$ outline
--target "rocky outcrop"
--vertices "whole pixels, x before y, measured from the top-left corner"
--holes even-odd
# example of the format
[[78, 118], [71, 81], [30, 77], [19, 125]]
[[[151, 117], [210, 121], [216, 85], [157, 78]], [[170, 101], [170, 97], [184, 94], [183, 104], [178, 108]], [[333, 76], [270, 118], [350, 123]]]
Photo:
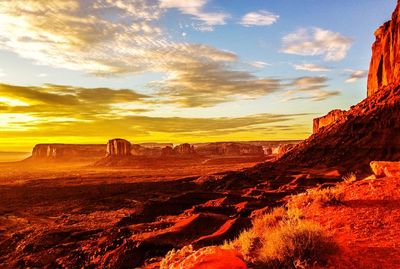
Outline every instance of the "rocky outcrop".
[[278, 165], [287, 165], [313, 167], [317, 166], [336, 167], [343, 173], [353, 172], [358, 170], [368, 174], [370, 170], [370, 162], [375, 160], [390, 161], [398, 161], [400, 157], [400, 140], [399, 136], [400, 130], [400, 59], [398, 54], [400, 50], [399, 38], [400, 30], [399, 15], [400, 1], [392, 15], [392, 20], [386, 23], [377, 30], [375, 34], [377, 39], [374, 44], [368, 83], [368, 97], [358, 104], [352, 107], [336, 119], [335, 124], [331, 124], [329, 128], [320, 128], [321, 123], [316, 123], [317, 132], [279, 160]]
[[162, 148], [161, 153], [161, 157], [169, 157], [174, 156], [176, 155], [174, 150], [173, 147], [169, 146]]
[[132, 144], [131, 147], [131, 155], [138, 157], [153, 158], [157, 158], [161, 157], [162, 148], [160, 147], [152, 147], [144, 146], [136, 144]]
[[263, 146], [240, 143], [228, 143], [221, 142], [219, 143], [213, 143], [196, 145], [195, 149], [198, 154], [202, 156], [264, 156], [264, 151]]
[[370, 166], [373, 172], [376, 177], [399, 177], [400, 175], [400, 162], [386, 162], [378, 161], [374, 161], [370, 163]]
[[106, 146], [103, 144], [47, 144], [39, 144], [34, 146], [32, 153], [32, 155], [28, 160], [44, 160], [67, 161], [78, 161], [84, 159], [96, 159], [100, 158], [106, 154]]
[[183, 143], [185, 144], [178, 145], [174, 147], [169, 146], [162, 148], [161, 152], [161, 156], [164, 157], [184, 158], [196, 158], [197, 156], [196, 149], [195, 151], [194, 146], [187, 143]]
[[277, 148], [277, 155], [280, 156], [281, 156], [287, 153], [295, 147], [295, 145], [291, 144], [284, 144], [286, 145], [282, 145]]
[[177, 155], [192, 156], [196, 155], [196, 152], [193, 146], [187, 143], [186, 143], [179, 145], [174, 148], [174, 150]]
[[129, 141], [122, 139], [121, 139], [117, 138], [119, 139], [113, 139], [108, 141], [107, 146], [107, 156], [121, 156], [119, 157], [126, 156], [130, 156], [131, 154], [131, 144]]
[[337, 109], [331, 111], [326, 115], [322, 117], [316, 118], [313, 121], [313, 133], [317, 133], [321, 128], [328, 126], [334, 123], [340, 119], [345, 116], [346, 111]]
[[385, 86], [392, 84], [398, 84], [400, 81], [400, 27], [399, 29], [400, 21], [400, 6], [399, 2], [392, 16], [392, 19], [381, 26], [375, 33], [376, 40], [372, 48], [372, 56], [368, 79], [368, 97], [374, 94]]

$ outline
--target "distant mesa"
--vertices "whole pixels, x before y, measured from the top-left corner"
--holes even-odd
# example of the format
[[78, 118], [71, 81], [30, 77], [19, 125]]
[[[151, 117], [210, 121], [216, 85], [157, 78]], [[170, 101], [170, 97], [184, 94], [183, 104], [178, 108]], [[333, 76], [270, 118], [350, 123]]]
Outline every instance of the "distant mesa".
[[384, 87], [393, 84], [398, 85], [400, 82], [400, 27], [399, 29], [400, 21], [400, 7], [398, 4], [392, 16], [392, 20], [385, 23], [375, 32], [376, 41], [373, 45], [372, 54], [368, 79], [368, 96], [371, 96]]
[[131, 143], [128, 141], [124, 139], [116, 138], [118, 139], [113, 139], [108, 141], [107, 146], [107, 156], [131, 156]]
[[225, 142], [203, 143], [193, 144], [185, 143], [174, 146], [172, 143], [155, 143], [133, 144], [126, 139], [118, 138], [108, 140], [108, 144], [39, 144], [35, 146], [32, 152], [32, 156], [26, 159], [30, 161], [43, 162], [52, 161], [62, 163], [81, 163], [87, 165], [103, 166], [107, 167], [116, 166], [144, 166], [175, 162], [201, 162], [207, 164], [223, 164], [239, 162], [261, 162], [273, 159], [289, 150], [301, 141], [272, 141], [238, 142]]
[[217, 143], [212, 143], [195, 145], [195, 149], [198, 154], [204, 156], [263, 156], [265, 155], [264, 151], [263, 146], [243, 143], [225, 142], [215, 142]]
[[26, 160], [35, 161], [46, 160], [74, 162], [85, 161], [95, 160], [102, 157], [106, 154], [106, 150], [104, 145], [100, 144], [90, 144], [86, 145], [80, 144], [38, 144], [33, 148], [32, 152], [32, 156]]

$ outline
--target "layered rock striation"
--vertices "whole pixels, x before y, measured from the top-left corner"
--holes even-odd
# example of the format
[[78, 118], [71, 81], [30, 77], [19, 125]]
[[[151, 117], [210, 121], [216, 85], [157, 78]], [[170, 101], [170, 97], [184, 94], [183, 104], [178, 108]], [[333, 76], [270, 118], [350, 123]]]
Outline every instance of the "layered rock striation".
[[118, 139], [113, 139], [108, 141], [107, 146], [107, 156], [131, 156], [131, 143], [128, 141], [124, 139], [116, 138]]
[[327, 115], [317, 118], [316, 117], [313, 121], [313, 133], [317, 133], [321, 128], [328, 126], [334, 123], [340, 119], [345, 115], [346, 111], [337, 109], [330, 111]]
[[393, 84], [400, 84], [400, 26], [399, 28], [400, 21], [400, 5], [398, 3], [391, 20], [382, 25], [375, 33], [376, 40], [372, 48], [372, 55], [368, 78], [368, 96], [370, 96], [381, 90], [385, 86]]
[[42, 144], [38, 144], [34, 146], [32, 152], [32, 156], [28, 160], [43, 160], [66, 161], [78, 161], [84, 159], [95, 159], [100, 158], [106, 154], [106, 146], [101, 144]]
[[264, 150], [262, 146], [242, 143], [220, 142], [216, 142], [218, 143], [214, 143], [195, 145], [195, 149], [198, 154], [202, 156], [264, 156]]

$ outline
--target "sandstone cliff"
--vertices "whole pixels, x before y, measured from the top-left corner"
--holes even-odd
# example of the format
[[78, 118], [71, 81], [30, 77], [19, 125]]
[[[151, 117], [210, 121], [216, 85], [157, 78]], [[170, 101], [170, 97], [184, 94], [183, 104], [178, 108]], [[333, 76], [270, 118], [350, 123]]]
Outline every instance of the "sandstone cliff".
[[86, 144], [88, 145], [80, 144], [39, 144], [34, 147], [32, 151], [32, 156], [28, 160], [44, 160], [67, 161], [78, 161], [84, 159], [98, 159], [106, 154], [106, 146], [101, 144]]
[[372, 56], [368, 79], [368, 97], [379, 91], [384, 86], [392, 84], [398, 84], [400, 81], [400, 30], [399, 26], [400, 22], [399, 12], [400, 7], [399, 2], [391, 18], [391, 20], [382, 25], [375, 33], [376, 40], [372, 48]]
[[[368, 89], [368, 97], [357, 105], [351, 107], [349, 111], [334, 111], [323, 117], [314, 121], [314, 133], [310, 138], [299, 144], [292, 150], [281, 158], [274, 166], [278, 167], [292, 166], [297, 167], [303, 166], [310, 167], [321, 166], [336, 167], [343, 172], [347, 172], [359, 170], [370, 172], [369, 163], [374, 160], [393, 161], [400, 159], [400, 75], [399, 71], [400, 65], [400, 46], [399, 42], [400, 30], [399, 18], [400, 5], [399, 1], [390, 21], [381, 26], [375, 33], [377, 39], [373, 46], [373, 52], [369, 74]], [[263, 173], [263, 169], [268, 170], [266, 166], [260, 166], [252, 172]]]
[[130, 156], [131, 154], [131, 144], [129, 141], [122, 139], [111, 139], [113, 140], [109, 140], [107, 144], [107, 155], [110, 156]]
[[317, 133], [321, 128], [328, 126], [334, 123], [338, 120], [343, 117], [346, 111], [345, 111], [337, 109], [335, 110], [333, 110], [326, 115], [322, 117], [314, 119], [313, 122], [313, 133]]

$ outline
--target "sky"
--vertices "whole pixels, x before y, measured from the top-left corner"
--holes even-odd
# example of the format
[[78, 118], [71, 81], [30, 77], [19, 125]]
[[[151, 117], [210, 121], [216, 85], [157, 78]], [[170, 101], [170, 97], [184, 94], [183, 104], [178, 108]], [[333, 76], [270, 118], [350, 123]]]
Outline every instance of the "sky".
[[333, 109], [346, 109], [366, 97], [366, 82], [375, 30], [392, 16], [397, 0], [184, 0], [68, 0], [60, 1], [38, 0], [0, 0], [0, 151], [29, 151], [36, 143], [105, 143], [109, 138], [121, 137], [134, 142], [194, 142], [305, 139], [312, 133], [312, 119], [323, 115]]

